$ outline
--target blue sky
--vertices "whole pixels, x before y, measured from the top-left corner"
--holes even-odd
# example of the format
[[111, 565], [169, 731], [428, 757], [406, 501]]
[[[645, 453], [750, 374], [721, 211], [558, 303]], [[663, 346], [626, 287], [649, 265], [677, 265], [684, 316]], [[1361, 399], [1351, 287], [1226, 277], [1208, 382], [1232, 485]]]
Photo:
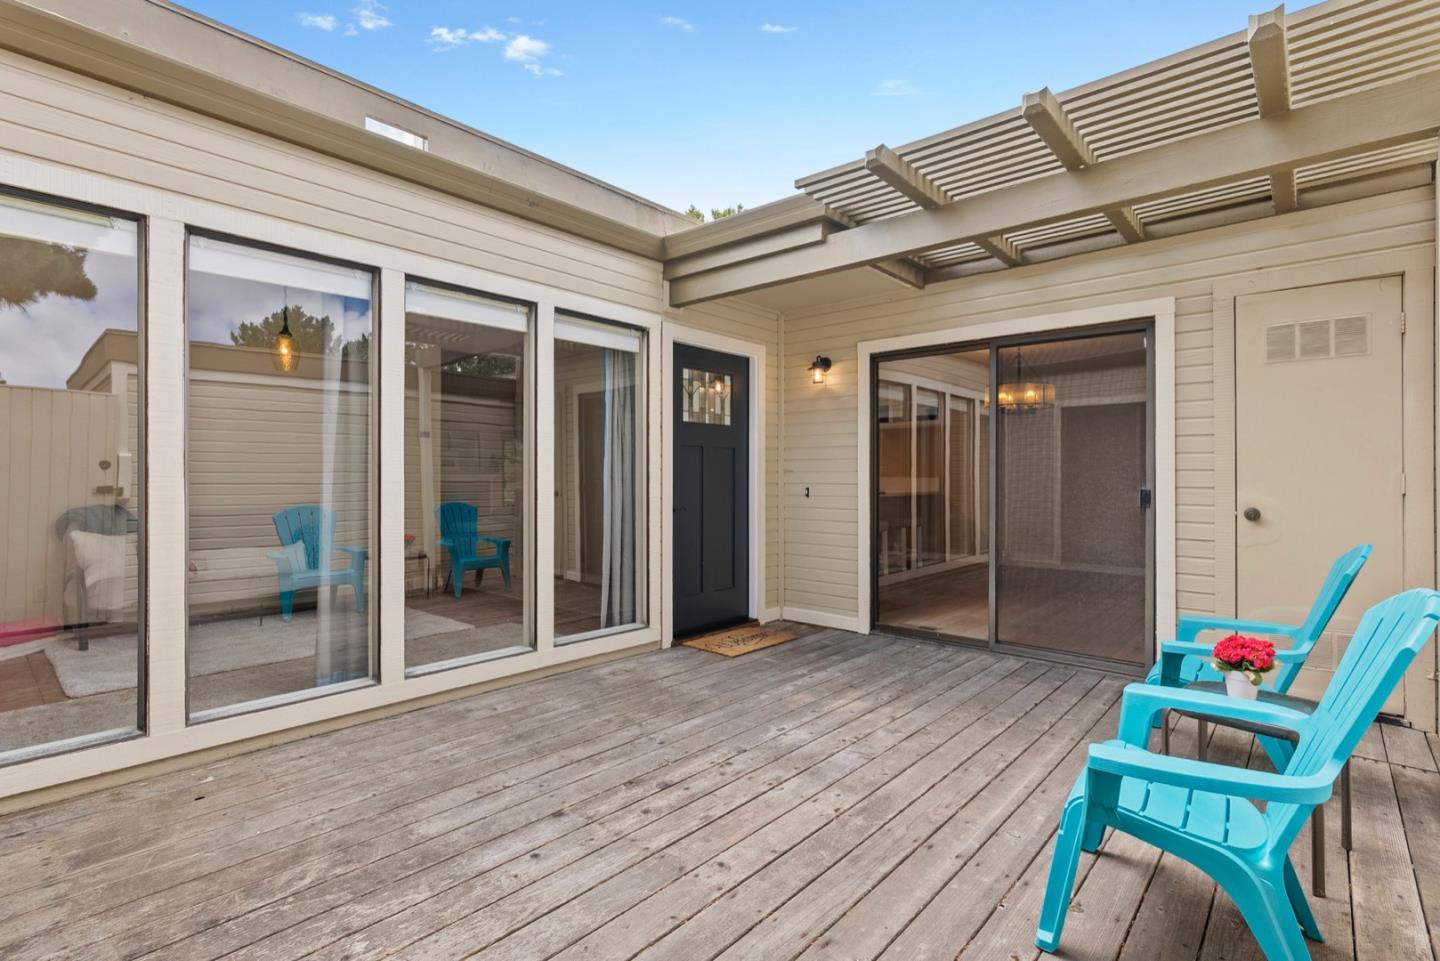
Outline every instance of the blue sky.
[[867, 0], [803, 3], [764, 2], [611, 4], [566, 0], [518, 4], [449, 0], [187, 0], [193, 9], [460, 121], [671, 207], [755, 205], [793, 193], [793, 179], [857, 157], [880, 142], [896, 145], [1014, 106], [1024, 92], [1047, 85], [1059, 91], [1243, 28], [1257, 0], [1036, 2], [1020, 0], [915, 0], [893, 8]]

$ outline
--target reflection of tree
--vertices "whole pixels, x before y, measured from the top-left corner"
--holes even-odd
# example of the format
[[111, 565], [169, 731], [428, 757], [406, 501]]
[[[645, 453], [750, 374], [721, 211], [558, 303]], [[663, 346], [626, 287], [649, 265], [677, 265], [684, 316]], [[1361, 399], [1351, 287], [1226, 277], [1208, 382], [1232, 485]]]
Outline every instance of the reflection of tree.
[[87, 249], [10, 237], [0, 237], [0, 262], [7, 266], [0, 274], [0, 307], [26, 307], [51, 294], [83, 300], [94, 300], [98, 290], [85, 272]]
[[513, 379], [517, 374], [518, 359], [514, 356], [502, 354], [476, 354], [445, 364], [440, 368], [446, 373], [460, 374], [469, 376]]
[[281, 330], [287, 323], [298, 353], [331, 355], [339, 351], [346, 360], [366, 360], [369, 354], [370, 334], [366, 334], [349, 342], [344, 341], [329, 316], [314, 317], [297, 304], [277, 310], [259, 322], [244, 321], [229, 335], [233, 345], [271, 349]]

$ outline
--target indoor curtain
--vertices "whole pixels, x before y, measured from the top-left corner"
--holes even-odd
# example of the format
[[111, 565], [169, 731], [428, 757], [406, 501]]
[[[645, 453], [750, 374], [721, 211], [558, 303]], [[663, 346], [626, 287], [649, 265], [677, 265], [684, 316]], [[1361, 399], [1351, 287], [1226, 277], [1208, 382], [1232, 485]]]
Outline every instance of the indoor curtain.
[[605, 628], [634, 623], [636, 619], [635, 412], [635, 390], [636, 354], [607, 348], [604, 352], [604, 381], [603, 548], [601, 590], [601, 627]]

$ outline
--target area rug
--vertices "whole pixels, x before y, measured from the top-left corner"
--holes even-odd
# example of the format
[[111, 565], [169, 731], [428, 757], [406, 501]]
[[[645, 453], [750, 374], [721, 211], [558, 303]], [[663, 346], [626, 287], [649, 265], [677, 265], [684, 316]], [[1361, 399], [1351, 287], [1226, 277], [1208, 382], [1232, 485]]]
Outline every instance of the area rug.
[[[319, 615], [313, 610], [298, 612], [288, 624], [277, 615], [255, 616], [198, 623], [190, 628], [188, 658], [208, 674], [315, 656]], [[136, 684], [137, 658], [135, 634], [91, 638], [89, 650], [81, 651], [72, 635], [47, 644], [45, 652], [67, 697], [74, 698], [133, 688]], [[435, 614], [406, 609], [406, 636], [410, 639], [470, 630], [470, 625]], [[363, 638], [364, 616], [331, 616], [341, 630], [353, 623], [359, 638]]]
[[684, 641], [682, 645], [729, 657], [734, 657], [775, 646], [794, 639], [795, 635], [781, 630], [755, 625], [745, 625], [740, 627], [714, 632]]

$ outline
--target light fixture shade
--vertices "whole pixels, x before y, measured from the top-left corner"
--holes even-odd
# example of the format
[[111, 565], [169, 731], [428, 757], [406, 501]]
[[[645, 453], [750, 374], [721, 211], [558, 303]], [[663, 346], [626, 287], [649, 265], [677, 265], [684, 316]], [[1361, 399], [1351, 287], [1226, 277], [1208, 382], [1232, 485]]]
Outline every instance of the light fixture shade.
[[813, 384], [818, 385], [822, 385], [826, 383], [826, 377], [832, 366], [832, 362], [830, 358], [822, 355], [818, 355], [809, 367]]
[[996, 394], [998, 407], [1002, 410], [1010, 412], [1028, 412], [1055, 406], [1055, 388], [1052, 383], [1037, 381], [1025, 381], [999, 385]]
[[298, 369], [299, 363], [298, 346], [289, 328], [288, 317], [284, 320], [280, 331], [277, 335], [272, 346], [272, 363], [277, 370], [283, 373], [290, 373]]

